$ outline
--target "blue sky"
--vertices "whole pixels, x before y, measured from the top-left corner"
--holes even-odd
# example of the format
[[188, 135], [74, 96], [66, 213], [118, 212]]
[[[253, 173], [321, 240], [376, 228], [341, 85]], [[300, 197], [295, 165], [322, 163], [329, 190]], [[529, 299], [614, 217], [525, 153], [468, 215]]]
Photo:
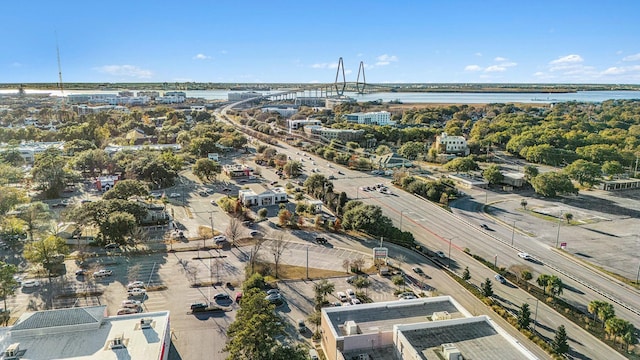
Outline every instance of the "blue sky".
[[0, 15], [1, 46], [0, 57], [0, 83], [57, 82], [56, 35], [60, 50], [64, 82], [276, 82], [329, 83], [334, 82], [338, 58], [343, 56], [347, 81], [356, 81], [360, 61], [365, 62], [367, 83], [640, 83], [640, 1], [513, 0], [509, 1], [478, 0], [470, 1], [421, 0], [411, 1], [333, 1], [251, 1], [137, 1], [133, 0], [87, 1], [13, 1], [2, 3]]

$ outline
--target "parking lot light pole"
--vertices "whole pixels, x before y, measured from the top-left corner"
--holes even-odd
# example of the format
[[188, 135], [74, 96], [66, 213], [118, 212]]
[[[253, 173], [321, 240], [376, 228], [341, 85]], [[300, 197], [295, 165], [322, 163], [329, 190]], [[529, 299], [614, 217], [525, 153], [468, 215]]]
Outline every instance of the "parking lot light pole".
[[[534, 319], [533, 328], [532, 332], [535, 333], [536, 325], [537, 321], [538, 303], [539, 301], [536, 297], [536, 303]], [[530, 299], [534, 299], [532, 298], [527, 298]]]
[[511, 246], [515, 245], [514, 244], [515, 228], [516, 221], [514, 221], [513, 224], [512, 231]]
[[557, 235], [555, 247], [558, 248], [559, 241], [560, 229], [562, 221], [562, 209], [560, 212], [560, 215], [558, 223]]

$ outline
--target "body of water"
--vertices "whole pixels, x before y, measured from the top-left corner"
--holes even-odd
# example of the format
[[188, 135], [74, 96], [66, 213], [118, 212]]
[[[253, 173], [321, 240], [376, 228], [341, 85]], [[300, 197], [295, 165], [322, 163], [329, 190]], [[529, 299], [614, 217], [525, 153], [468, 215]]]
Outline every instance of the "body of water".
[[[640, 91], [581, 91], [574, 93], [475, 93], [432, 92], [408, 93], [385, 92], [365, 94], [349, 93], [344, 93], [360, 102], [381, 100], [385, 102], [398, 100], [404, 103], [428, 103], [461, 104], [510, 103], [548, 103], [574, 101], [583, 102], [600, 102], [612, 99], [640, 99]], [[244, 92], [242, 91], [214, 90], [199, 90], [195, 91], [185, 91], [187, 97], [200, 98], [207, 100], [227, 100], [229, 92]], [[65, 90], [63, 95], [76, 94], [89, 94], [93, 93], [108, 94], [117, 94], [118, 90], [93, 91]], [[61, 92], [57, 90], [27, 90], [26, 94], [49, 94], [53, 96], [62, 96]], [[10, 90], [2, 89], [0, 94], [17, 93], [17, 90]], [[280, 91], [259, 91], [263, 94], [276, 93]], [[314, 92], [308, 92], [308, 96], [313, 96]]]

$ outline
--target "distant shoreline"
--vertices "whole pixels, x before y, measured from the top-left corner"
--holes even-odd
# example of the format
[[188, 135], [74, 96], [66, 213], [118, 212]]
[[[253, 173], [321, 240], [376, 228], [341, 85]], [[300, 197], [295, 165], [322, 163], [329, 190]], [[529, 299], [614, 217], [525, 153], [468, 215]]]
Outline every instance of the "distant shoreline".
[[[575, 93], [581, 91], [640, 91], [640, 85], [622, 84], [483, 84], [454, 84], [372, 84], [367, 84], [367, 92], [428, 93], [434, 92], [443, 93], [497, 93], [552, 94]], [[144, 90], [151, 91], [198, 91], [217, 90], [240, 91], [266, 91], [287, 88], [310, 88], [314, 87], [321, 88], [331, 87], [335, 84], [283, 83], [247, 83], [243, 84], [239, 83], [64, 83], [64, 90], [77, 91], [110, 91], [133, 90], [140, 91]], [[59, 90], [58, 83], [5, 83], [0, 85], [0, 89], [18, 89], [22, 87], [27, 90]]]

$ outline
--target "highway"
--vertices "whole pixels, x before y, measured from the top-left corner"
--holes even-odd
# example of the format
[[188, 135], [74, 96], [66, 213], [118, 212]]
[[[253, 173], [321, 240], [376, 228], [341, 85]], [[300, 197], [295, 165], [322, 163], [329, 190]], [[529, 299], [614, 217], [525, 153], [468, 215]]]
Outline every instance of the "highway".
[[[571, 339], [571, 346], [578, 358], [624, 358], [562, 316], [540, 304], [526, 292], [510, 284], [502, 285], [493, 279], [494, 273], [463, 252], [466, 248], [490, 261], [494, 260], [498, 266], [508, 267], [514, 264], [528, 264], [534, 271], [534, 281], [540, 273], [558, 275], [566, 286], [562, 298], [584, 308], [591, 301], [596, 299], [612, 302], [611, 298], [619, 299], [633, 309], [640, 308], [639, 300], [635, 292], [615, 284], [610, 280], [571, 261], [551, 250], [549, 246], [533, 241], [525, 241], [520, 233], [514, 240], [519, 247], [515, 248], [510, 245], [512, 229], [494, 225], [496, 232], [481, 231], [478, 224], [488, 221], [480, 211], [468, 211], [465, 216], [453, 214], [429, 202], [391, 186], [390, 179], [344, 168], [311, 154], [305, 154], [300, 150], [281, 142], [278, 146], [278, 151], [286, 154], [297, 160], [302, 156], [305, 171], [310, 173], [310, 168], [317, 168], [324, 176], [335, 175], [334, 188], [336, 192], [345, 191], [349, 196], [381, 207], [384, 214], [393, 220], [396, 225], [406, 231], [411, 231], [418, 242], [433, 250], [442, 250], [451, 261], [451, 269], [459, 274], [468, 265], [472, 275], [472, 282], [477, 285], [486, 278], [492, 279], [495, 295], [506, 307], [516, 310], [524, 302], [529, 303], [532, 310], [538, 305], [539, 313], [537, 331], [551, 341], [557, 326], [564, 324]], [[617, 316], [630, 321], [636, 326], [640, 325], [640, 315], [614, 303]], [[360, 187], [373, 185], [381, 182], [391, 188], [393, 195], [361, 191]], [[517, 257], [517, 251], [525, 251], [536, 256], [541, 265]], [[603, 296], [602, 291], [611, 294], [610, 298]], [[601, 291], [593, 291], [595, 283]], [[313, 160], [317, 165], [310, 165]], [[339, 169], [344, 175], [338, 174]]]

